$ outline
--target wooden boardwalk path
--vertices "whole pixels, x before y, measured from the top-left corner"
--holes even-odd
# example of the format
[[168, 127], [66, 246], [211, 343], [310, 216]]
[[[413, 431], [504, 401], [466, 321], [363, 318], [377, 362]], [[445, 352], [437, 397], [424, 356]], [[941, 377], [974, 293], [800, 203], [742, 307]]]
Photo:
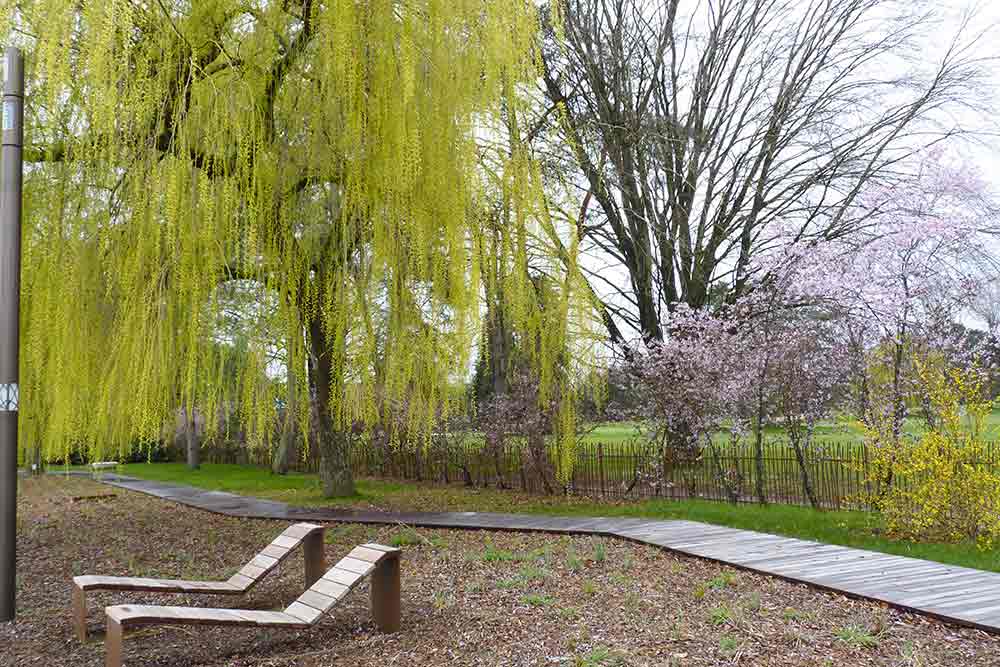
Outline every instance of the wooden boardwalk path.
[[283, 503], [184, 486], [106, 474], [98, 481], [207, 511], [238, 517], [301, 521], [376, 524], [402, 524], [424, 527], [595, 535], [626, 539], [855, 597], [879, 601], [901, 609], [1000, 634], [1000, 574], [898, 556], [682, 520], [661, 520], [618, 518], [585, 518], [470, 512], [387, 512], [296, 508]]

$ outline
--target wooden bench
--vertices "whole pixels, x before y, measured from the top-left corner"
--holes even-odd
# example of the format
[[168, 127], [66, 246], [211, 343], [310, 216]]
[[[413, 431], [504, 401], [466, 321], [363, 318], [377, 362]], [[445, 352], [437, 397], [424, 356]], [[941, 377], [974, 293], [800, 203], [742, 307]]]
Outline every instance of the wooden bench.
[[168, 593], [187, 593], [229, 595], [238, 595], [246, 593], [262, 578], [288, 557], [292, 551], [301, 544], [303, 548], [305, 571], [305, 588], [313, 585], [325, 572], [324, 551], [324, 526], [306, 523], [298, 523], [285, 530], [227, 581], [197, 581], [86, 575], [73, 578], [71, 598], [74, 629], [80, 641], [87, 641], [86, 592], [99, 590]]
[[121, 605], [106, 607], [107, 627], [105, 642], [105, 667], [123, 667], [123, 639], [125, 631], [137, 627], [156, 625], [208, 625], [305, 629], [314, 625], [367, 576], [371, 575], [371, 609], [375, 623], [381, 631], [389, 633], [398, 631], [400, 624], [400, 550], [376, 544], [366, 544], [355, 548], [283, 611], [220, 609], [143, 605]]

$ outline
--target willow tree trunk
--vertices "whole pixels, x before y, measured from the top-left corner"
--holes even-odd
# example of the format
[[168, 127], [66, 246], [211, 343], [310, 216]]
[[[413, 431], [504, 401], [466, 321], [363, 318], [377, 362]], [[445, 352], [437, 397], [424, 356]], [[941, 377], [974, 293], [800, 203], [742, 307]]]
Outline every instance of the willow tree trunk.
[[186, 456], [188, 469], [195, 470], [200, 469], [200, 444], [197, 432], [197, 426], [194, 408], [190, 406], [185, 408], [185, 420]]
[[283, 428], [280, 440], [272, 458], [272, 474], [285, 475], [289, 469], [289, 455], [293, 448], [296, 434], [295, 423], [297, 412], [296, 385], [295, 374], [289, 370], [287, 380], [287, 398]]
[[331, 413], [331, 389], [334, 374], [330, 349], [320, 315], [309, 319], [309, 332], [310, 348], [313, 360], [311, 380], [314, 386], [316, 399], [317, 430], [316, 439], [320, 453], [319, 472], [324, 497], [354, 496], [355, 490], [353, 474], [350, 462], [350, 435], [337, 427], [335, 418]]

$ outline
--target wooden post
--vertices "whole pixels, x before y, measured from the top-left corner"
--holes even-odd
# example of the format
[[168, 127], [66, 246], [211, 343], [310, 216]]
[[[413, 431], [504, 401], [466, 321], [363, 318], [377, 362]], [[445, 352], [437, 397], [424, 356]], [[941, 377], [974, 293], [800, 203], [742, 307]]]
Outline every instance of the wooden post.
[[400, 556], [397, 554], [386, 558], [379, 562], [371, 576], [371, 605], [373, 618], [380, 631], [386, 633], [394, 633], [399, 630], [401, 621]]
[[305, 571], [305, 589], [308, 589], [321, 578], [322, 578], [326, 571], [325, 560], [325, 530], [318, 530], [306, 536], [303, 542], [303, 551]]
[[597, 448], [600, 483], [600, 490], [602, 498], [606, 496], [606, 481], [604, 460], [603, 445], [602, 443], [598, 443]]
[[118, 621], [108, 618], [106, 625], [105, 648], [105, 667], [123, 667], [122, 655], [123, 649], [123, 633], [121, 625]]
[[72, 619], [75, 633], [82, 644], [87, 641], [86, 600], [85, 593], [82, 588], [74, 583], [72, 586], [71, 597]]

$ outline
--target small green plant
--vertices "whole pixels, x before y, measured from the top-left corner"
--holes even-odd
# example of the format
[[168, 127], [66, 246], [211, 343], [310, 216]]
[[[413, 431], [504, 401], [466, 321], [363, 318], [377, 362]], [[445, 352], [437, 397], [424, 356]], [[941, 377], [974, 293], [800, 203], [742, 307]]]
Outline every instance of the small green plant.
[[583, 562], [577, 555], [573, 549], [570, 549], [567, 554], [566, 561], [566, 565], [568, 569], [575, 572], [583, 568]]
[[544, 594], [527, 594], [522, 597], [522, 601], [527, 604], [534, 607], [543, 607], [551, 605], [554, 601], [551, 596]]
[[739, 640], [735, 637], [729, 635], [725, 635], [719, 639], [719, 648], [722, 653], [726, 655], [732, 655], [739, 649]]
[[498, 590], [512, 590], [520, 588], [522, 585], [522, 580], [518, 577], [513, 578], [501, 579], [497, 581], [495, 585]]
[[734, 574], [727, 570], [708, 581], [708, 586], [714, 590], [720, 590], [732, 585], [736, 582], [736, 578]]
[[447, 593], [439, 591], [434, 594], [433, 599], [433, 605], [435, 609], [440, 610], [444, 608], [448, 605], [448, 597]]
[[517, 559], [516, 555], [510, 551], [497, 549], [488, 543], [482, 555], [481, 560], [488, 563], [505, 562], [509, 562]]
[[607, 557], [605, 545], [603, 541], [598, 541], [594, 547], [593, 552], [593, 560], [597, 563], [604, 563]]
[[879, 636], [873, 634], [865, 628], [852, 624], [839, 629], [833, 633], [840, 640], [851, 645], [864, 648], [872, 648], [878, 646], [880, 642]]
[[707, 590], [707, 586], [704, 584], [697, 584], [693, 591], [693, 596], [697, 599], [702, 599], [705, 597]]
[[807, 620], [811, 615], [807, 612], [788, 607], [782, 613], [783, 618], [787, 621], [802, 621]]
[[570, 621], [578, 619], [580, 615], [579, 609], [575, 607], [565, 607], [560, 609], [559, 608], [559, 613], [562, 618]]
[[487, 583], [480, 581], [471, 582], [466, 585], [465, 589], [467, 593], [473, 594], [484, 593], [487, 589]]
[[524, 581], [531, 581], [548, 578], [549, 574], [545, 569], [535, 565], [527, 565], [519, 571], [518, 576]]
[[440, 548], [444, 546], [444, 542], [438, 537], [433, 537], [429, 538], [422, 535], [412, 528], [407, 528], [398, 532], [391, 537], [389, 541], [391, 546], [399, 548], [409, 546], [429, 546], [433, 548]]
[[710, 612], [710, 618], [713, 624], [718, 625], [722, 625], [730, 622], [733, 618], [733, 613], [731, 608], [725, 605], [713, 608]]
[[762, 600], [759, 592], [753, 591], [746, 598], [743, 604], [745, 609], [752, 612], [756, 612], [760, 610], [762, 606]]
[[631, 577], [621, 572], [613, 572], [610, 577], [613, 583], [620, 586], [624, 586], [628, 584], [632, 581]]
[[422, 541], [416, 531], [408, 529], [397, 533], [391, 537], [389, 541], [391, 546], [397, 547], [411, 546], [421, 544]]
[[623, 664], [622, 658], [616, 655], [609, 649], [602, 646], [598, 646], [585, 655], [576, 657], [573, 662], [575, 667], [609, 667], [613, 665], [619, 665]]
[[593, 595], [597, 593], [597, 586], [593, 581], [589, 580], [585, 580], [582, 584], [582, 590], [584, 594], [589, 595]]

